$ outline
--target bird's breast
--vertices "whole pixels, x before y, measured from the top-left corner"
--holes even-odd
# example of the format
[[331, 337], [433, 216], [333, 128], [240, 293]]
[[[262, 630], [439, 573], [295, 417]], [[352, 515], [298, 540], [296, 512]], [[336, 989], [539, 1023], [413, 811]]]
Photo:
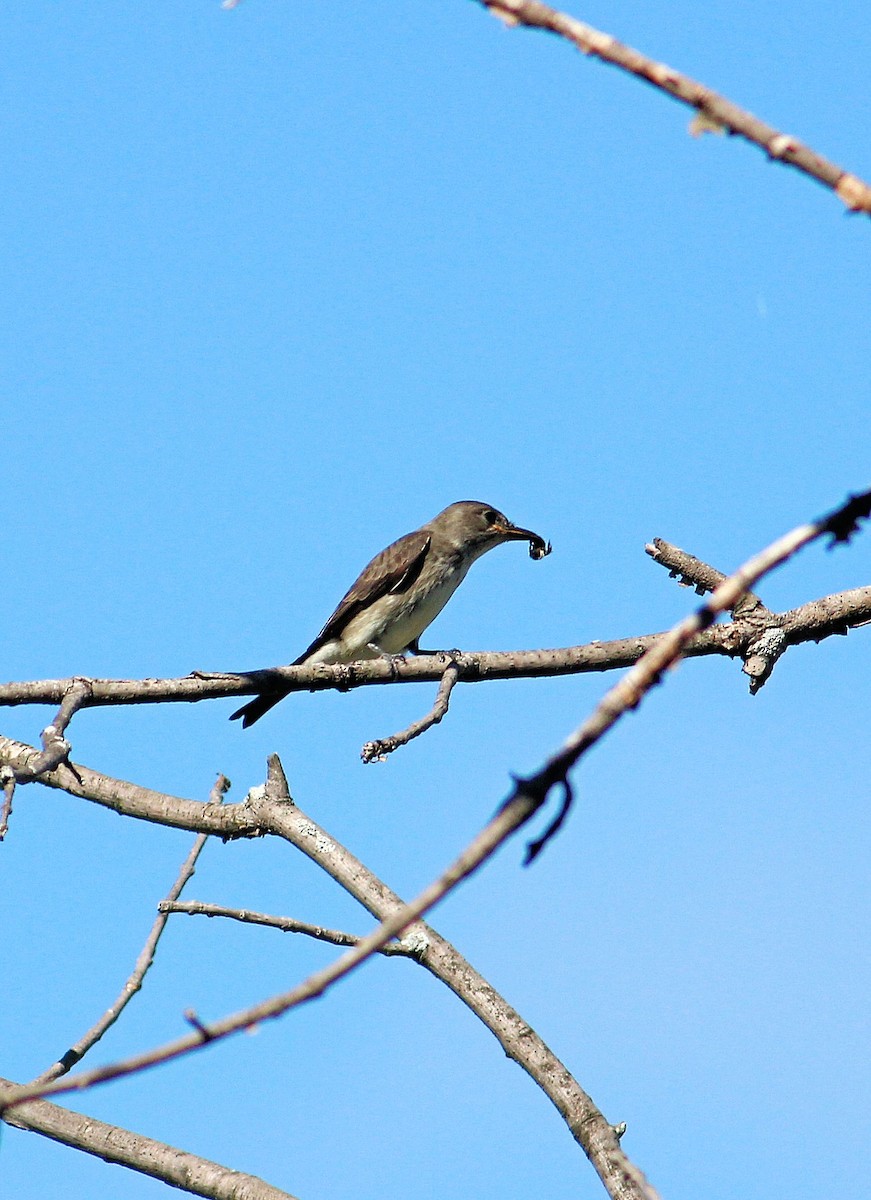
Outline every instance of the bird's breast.
[[386, 653], [395, 654], [401, 652], [417, 639], [439, 614], [464, 578], [468, 567], [451, 563], [444, 569], [425, 569], [407, 592], [382, 596], [351, 620], [343, 633], [342, 638], [348, 649], [376, 644]]

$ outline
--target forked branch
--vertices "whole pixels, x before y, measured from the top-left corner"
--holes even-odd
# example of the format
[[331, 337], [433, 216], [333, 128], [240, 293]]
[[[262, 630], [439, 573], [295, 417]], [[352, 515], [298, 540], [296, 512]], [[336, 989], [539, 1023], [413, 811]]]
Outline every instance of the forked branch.
[[[566, 798], [558, 822], [563, 819], [570, 795], [568, 772], [597, 741], [660, 680], [667, 668], [681, 657], [694, 636], [712, 624], [718, 614], [727, 610], [764, 575], [808, 544], [828, 534], [834, 543], [847, 541], [871, 512], [871, 491], [852, 497], [827, 516], [795, 529], [752, 558], [715, 590], [709, 601], [658, 640], [646, 656], [609, 691], [592, 714], [538, 772], [526, 779], [519, 779], [513, 791], [495, 815], [448, 869], [413, 901], [388, 914], [377, 928], [332, 964], [286, 992], [199, 1029], [168, 1044], [126, 1060], [51, 1083], [8, 1093], [0, 1098], [1, 1110], [38, 1096], [86, 1087], [168, 1061], [275, 1016], [315, 997], [356, 968], [423, 915], [480, 866], [517, 830], [543, 806], [554, 786], [563, 786]], [[265, 798], [278, 800], [287, 786], [277, 760], [271, 760]], [[530, 846], [531, 857], [538, 853], [556, 826]]]

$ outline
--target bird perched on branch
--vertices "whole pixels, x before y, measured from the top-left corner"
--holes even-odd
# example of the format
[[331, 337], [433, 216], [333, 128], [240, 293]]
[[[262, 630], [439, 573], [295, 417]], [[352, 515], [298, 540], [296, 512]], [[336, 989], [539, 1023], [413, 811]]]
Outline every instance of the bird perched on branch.
[[[498, 510], [477, 500], [455, 502], [417, 530], [403, 536], [378, 554], [364, 569], [309, 647], [296, 659], [293, 665], [349, 662], [407, 653], [420, 654], [419, 638], [444, 607], [466, 575], [472, 564], [487, 551], [508, 541], [529, 541], [529, 556], [539, 560], [551, 552], [551, 545], [534, 532], [514, 525]], [[232, 714], [231, 719], [241, 719], [244, 728], [253, 724], [288, 693], [279, 687], [259, 695]]]

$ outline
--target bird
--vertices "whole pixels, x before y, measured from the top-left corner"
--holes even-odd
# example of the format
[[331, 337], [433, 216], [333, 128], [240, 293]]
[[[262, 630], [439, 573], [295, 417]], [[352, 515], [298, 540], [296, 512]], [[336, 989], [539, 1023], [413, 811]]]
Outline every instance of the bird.
[[[398, 655], [436, 653], [419, 649], [419, 637], [439, 614], [476, 560], [492, 548], [510, 541], [528, 541], [530, 558], [541, 559], [551, 552], [551, 545], [536, 533], [513, 524], [501, 511], [483, 502], [466, 500], [453, 503], [418, 529], [394, 541], [372, 559], [352, 585], [316, 637], [292, 665], [343, 663]], [[244, 729], [252, 725], [289, 693], [279, 687], [260, 694], [233, 713], [230, 720], [241, 719]]]

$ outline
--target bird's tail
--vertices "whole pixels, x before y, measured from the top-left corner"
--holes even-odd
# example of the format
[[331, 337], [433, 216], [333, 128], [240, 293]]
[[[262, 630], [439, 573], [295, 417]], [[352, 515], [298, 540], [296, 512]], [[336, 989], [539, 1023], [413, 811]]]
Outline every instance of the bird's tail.
[[232, 714], [230, 720], [241, 719], [243, 728], [247, 728], [258, 720], [284, 698], [288, 693], [287, 691], [271, 692], [257, 696]]

